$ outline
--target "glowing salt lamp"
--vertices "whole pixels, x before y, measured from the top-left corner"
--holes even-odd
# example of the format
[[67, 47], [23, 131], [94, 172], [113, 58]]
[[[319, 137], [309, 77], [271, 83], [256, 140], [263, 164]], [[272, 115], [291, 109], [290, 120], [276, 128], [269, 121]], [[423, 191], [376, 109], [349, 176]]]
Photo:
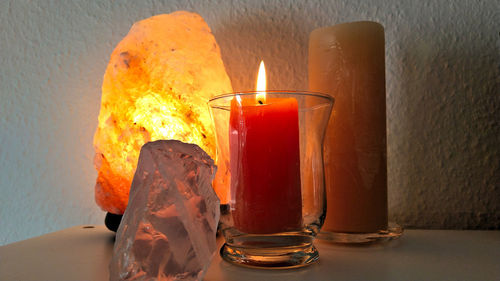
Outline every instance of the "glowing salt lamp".
[[[133, 25], [128, 34], [114, 49], [105, 73], [102, 88], [102, 100], [98, 127], [94, 137], [95, 157], [95, 164], [98, 174], [95, 190], [96, 203], [104, 210], [114, 214], [123, 214], [127, 205], [131, 183], [136, 167], [140, 149], [146, 142], [162, 139], [174, 139], [197, 144], [215, 159], [215, 140], [207, 104], [208, 99], [217, 94], [232, 92], [231, 84], [224, 67], [219, 48], [207, 24], [198, 14], [182, 11], [166, 15], [158, 15], [138, 22]], [[226, 192], [215, 189], [222, 202], [227, 202]], [[225, 182], [224, 175], [220, 175], [215, 181]]]

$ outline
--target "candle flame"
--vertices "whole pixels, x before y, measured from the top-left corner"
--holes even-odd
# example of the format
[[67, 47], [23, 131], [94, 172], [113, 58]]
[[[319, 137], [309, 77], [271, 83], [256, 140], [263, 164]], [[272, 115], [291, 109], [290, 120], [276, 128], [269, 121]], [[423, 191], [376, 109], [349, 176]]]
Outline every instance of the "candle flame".
[[257, 101], [260, 103], [265, 103], [266, 99], [266, 73], [264, 63], [265, 62], [261, 61], [259, 68], [256, 86], [256, 91], [258, 92], [256, 96]]

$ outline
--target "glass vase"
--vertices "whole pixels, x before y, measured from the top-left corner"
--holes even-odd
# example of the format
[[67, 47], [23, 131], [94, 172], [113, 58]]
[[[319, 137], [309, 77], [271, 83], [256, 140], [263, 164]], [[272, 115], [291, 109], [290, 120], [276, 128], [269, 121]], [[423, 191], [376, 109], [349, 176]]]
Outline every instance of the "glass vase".
[[225, 243], [220, 252], [223, 259], [234, 264], [252, 267], [269, 268], [290, 268], [308, 265], [318, 260], [319, 254], [312, 241], [319, 232], [326, 214], [325, 188], [323, 161], [323, 139], [334, 101], [331, 96], [311, 92], [267, 91], [234, 93], [215, 97], [208, 101], [216, 131], [218, 169], [215, 182], [218, 190], [226, 193], [218, 196], [230, 199], [222, 204], [220, 224]]

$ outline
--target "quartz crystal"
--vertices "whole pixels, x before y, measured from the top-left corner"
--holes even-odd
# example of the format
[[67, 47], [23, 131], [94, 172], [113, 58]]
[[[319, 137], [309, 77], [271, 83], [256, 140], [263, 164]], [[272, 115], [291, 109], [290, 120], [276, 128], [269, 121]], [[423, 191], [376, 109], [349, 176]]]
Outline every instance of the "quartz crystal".
[[117, 232], [113, 255], [110, 265], [110, 280], [202, 280], [216, 249], [216, 232], [220, 213], [219, 200], [211, 185], [216, 169], [213, 160], [199, 146], [174, 140], [161, 140], [145, 144], [141, 150], [137, 169], [131, 186], [129, 203]]
[[[112, 53], [104, 77], [102, 87], [102, 99], [97, 130], [94, 137], [95, 157], [95, 164], [98, 174], [95, 189], [96, 202], [103, 210], [115, 214], [123, 214], [127, 205], [131, 183], [135, 171], [140, 149], [147, 142], [162, 139], [174, 139], [197, 144], [211, 156], [215, 157], [215, 140], [207, 101], [215, 95], [232, 92], [231, 83], [224, 67], [219, 48], [209, 27], [199, 14], [183, 11], [179, 11], [169, 14], [157, 15], [140, 21], [134, 24], [127, 35], [116, 47]], [[216, 188], [224, 191], [224, 184], [217, 184]], [[227, 193], [216, 191], [222, 196]]]

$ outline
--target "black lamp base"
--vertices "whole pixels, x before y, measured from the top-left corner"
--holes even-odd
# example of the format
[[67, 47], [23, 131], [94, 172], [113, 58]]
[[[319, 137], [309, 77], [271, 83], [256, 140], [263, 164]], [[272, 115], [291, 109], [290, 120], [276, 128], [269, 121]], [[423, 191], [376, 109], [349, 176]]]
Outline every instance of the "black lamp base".
[[105, 220], [105, 226], [110, 230], [114, 232], [116, 232], [119, 226], [123, 215], [120, 215], [109, 213], [109, 211], [106, 215]]

